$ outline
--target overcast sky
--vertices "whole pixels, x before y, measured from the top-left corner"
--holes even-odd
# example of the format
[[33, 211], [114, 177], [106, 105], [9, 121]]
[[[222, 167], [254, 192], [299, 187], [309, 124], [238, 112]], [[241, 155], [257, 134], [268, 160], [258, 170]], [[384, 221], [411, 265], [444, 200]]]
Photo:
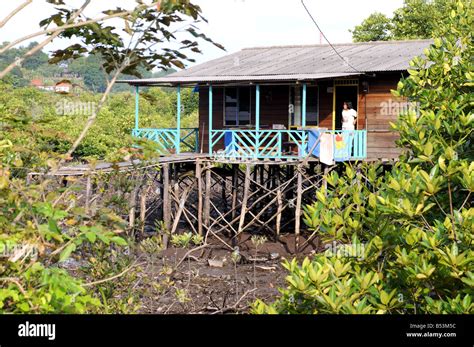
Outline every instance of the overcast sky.
[[[319, 33], [302, 6], [300, 0], [195, 0], [194, 2], [201, 6], [204, 15], [210, 23], [201, 26], [202, 30], [215, 41], [224, 45], [228, 53], [234, 52], [246, 47], [277, 45], [306, 44], [320, 43]], [[331, 42], [336, 43], [351, 42], [351, 34], [348, 30], [352, 28], [373, 12], [377, 11], [390, 15], [403, 4], [403, 0], [385, 0], [381, 1], [365, 0], [305, 0], [307, 6]], [[10, 41], [20, 36], [39, 30], [38, 22], [50, 14], [51, 8], [45, 4], [45, 0], [34, 0], [33, 4], [26, 9], [0, 30], [0, 41]], [[125, 0], [103, 1], [95, 0], [86, 14], [92, 16], [100, 11], [100, 7], [112, 3], [116, 6], [129, 7], [136, 3], [132, 0]], [[196, 56], [196, 61], [200, 62], [219, 57], [227, 53], [207, 44], [202, 44], [204, 54]], [[1, 0], [0, 17], [2, 18], [24, 0]], [[78, 7], [83, 1], [74, 0]]]

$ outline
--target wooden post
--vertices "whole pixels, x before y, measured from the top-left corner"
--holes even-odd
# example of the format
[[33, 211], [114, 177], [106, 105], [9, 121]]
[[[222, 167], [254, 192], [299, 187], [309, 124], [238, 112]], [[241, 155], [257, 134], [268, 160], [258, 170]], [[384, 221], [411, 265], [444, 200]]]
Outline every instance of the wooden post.
[[[253, 173], [252, 191], [255, 191], [257, 188], [256, 182], [258, 182], [258, 167], [259, 166], [255, 165]], [[249, 165], [247, 164], [246, 164], [247, 166]]]
[[227, 181], [225, 174], [222, 178], [221, 192], [221, 196], [223, 203], [223, 211], [226, 212], [228, 211], [228, 207], [226, 191]]
[[91, 177], [89, 176], [87, 176], [86, 187], [86, 195], [85, 200], [86, 198], [85, 205], [85, 209], [86, 213], [89, 213], [90, 207], [91, 189]]
[[[179, 195], [179, 176], [178, 171], [179, 165], [178, 163], [174, 163], [173, 165], [172, 163], [173, 173], [173, 177], [172, 177], [174, 193], [177, 198]], [[179, 207], [179, 203], [176, 203], [175, 209], [177, 210]]]
[[235, 218], [237, 201], [238, 187], [238, 165], [234, 164], [232, 164], [232, 220], [236, 219]]
[[139, 128], [139, 85], [135, 86], [135, 130], [138, 130]]
[[198, 218], [198, 233], [199, 235], [203, 235], [202, 215], [203, 203], [202, 195], [203, 191], [202, 182], [202, 170], [201, 163], [199, 159], [197, 159], [196, 162], [196, 176], [198, 187], [198, 212], [197, 210]]
[[240, 219], [239, 223], [238, 234], [239, 234], [244, 230], [242, 230], [245, 220], [247, 205], [248, 201], [248, 197], [250, 185], [250, 165], [246, 163], [246, 169], [244, 187], [243, 197], [241, 211]]
[[171, 210], [169, 184], [170, 183], [169, 176], [169, 164], [164, 164], [162, 169], [163, 183], [163, 219], [165, 226], [166, 229], [169, 233], [171, 226]]
[[297, 171], [297, 199], [296, 203], [295, 220], [295, 253], [297, 253], [299, 248], [300, 225], [301, 212], [302, 194], [302, 172], [301, 174], [302, 167], [298, 164]]
[[211, 168], [209, 165], [206, 171], [206, 177], [205, 190], [204, 211], [204, 222], [207, 227], [211, 226], [210, 225], [210, 209], [211, 189]]
[[175, 149], [175, 153], [180, 154], [180, 147], [181, 141], [180, 137], [181, 133], [181, 87], [179, 84], [177, 87], [177, 123], [176, 130]]
[[277, 209], [276, 224], [276, 232], [277, 240], [279, 237], [281, 232], [281, 228], [282, 208], [282, 195], [280, 177], [280, 169], [279, 167], [274, 171], [276, 172], [275, 183], [277, 186], [277, 205], [278, 205]]
[[172, 228], [170, 234], [174, 234], [176, 231], [178, 227], [181, 217], [182, 214], [185, 208], [185, 205], [187, 197], [189, 192], [192, 188], [192, 186], [191, 186], [183, 192], [182, 196], [178, 203], [177, 210], [174, 219]]
[[327, 188], [327, 182], [326, 177], [329, 173], [330, 169], [329, 166], [325, 165], [324, 165], [324, 169], [323, 174], [324, 175], [322, 181], [322, 185], [326, 190]]
[[304, 129], [306, 126], [306, 103], [307, 87], [306, 83], [303, 84], [302, 95], [302, 115], [301, 124]]
[[140, 197], [140, 215], [141, 233], [143, 237], [145, 231], [146, 211], [146, 200], [148, 191], [148, 187], [147, 187], [141, 191], [143, 192], [142, 193]]
[[136, 186], [131, 192], [130, 195], [129, 208], [129, 227], [132, 232], [133, 232], [135, 224], [136, 203], [137, 190]]
[[209, 85], [209, 89], [208, 114], [208, 153], [210, 157], [213, 153], [212, 139], [212, 135], [213, 111], [213, 92], [212, 85]]

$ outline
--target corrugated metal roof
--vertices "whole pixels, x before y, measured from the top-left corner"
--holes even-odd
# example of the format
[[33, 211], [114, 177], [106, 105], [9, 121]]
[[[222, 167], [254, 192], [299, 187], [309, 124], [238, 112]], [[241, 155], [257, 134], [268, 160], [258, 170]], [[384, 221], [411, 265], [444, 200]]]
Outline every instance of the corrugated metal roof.
[[400, 71], [406, 70], [409, 66], [409, 62], [416, 56], [423, 55], [423, 50], [431, 44], [433, 40], [413, 40], [411, 41], [392, 41], [359, 43], [337, 44], [333, 45], [345, 61], [343, 61], [329, 45], [289, 46], [258, 47], [244, 49], [238, 52], [159, 78], [121, 81], [133, 84], [166, 84], [210, 82], [269, 81], [309, 80], [348, 76], [369, 72]]

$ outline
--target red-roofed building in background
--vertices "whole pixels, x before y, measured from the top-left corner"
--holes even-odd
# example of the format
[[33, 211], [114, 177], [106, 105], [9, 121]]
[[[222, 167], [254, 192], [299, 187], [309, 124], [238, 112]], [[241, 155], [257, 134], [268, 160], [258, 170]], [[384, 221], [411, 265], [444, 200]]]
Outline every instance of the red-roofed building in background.
[[73, 87], [71, 82], [68, 80], [61, 80], [55, 84], [55, 91], [56, 93], [67, 94], [71, 92]]
[[31, 85], [32, 86], [38, 88], [44, 87], [43, 82], [41, 79], [35, 78], [37, 79], [32, 79], [30, 83]]

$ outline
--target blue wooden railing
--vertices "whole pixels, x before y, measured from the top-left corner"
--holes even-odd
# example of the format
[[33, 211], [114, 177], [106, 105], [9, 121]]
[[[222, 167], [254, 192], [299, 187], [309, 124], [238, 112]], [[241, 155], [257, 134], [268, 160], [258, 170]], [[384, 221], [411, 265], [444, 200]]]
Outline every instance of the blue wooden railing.
[[[311, 154], [317, 157], [320, 157], [321, 153], [320, 153], [323, 141], [322, 134], [326, 134], [326, 137], [324, 138], [325, 146], [323, 150], [332, 151], [331, 156], [335, 162], [355, 160], [361, 160], [367, 157], [367, 130], [335, 130], [311, 129], [309, 131], [308, 150], [312, 152]], [[328, 153], [326, 153], [326, 158], [328, 157]], [[321, 138], [321, 141], [317, 141]]]
[[[311, 136], [314, 138], [315, 131], [309, 130], [257, 130], [222, 129], [218, 130], [211, 130], [211, 154], [217, 157], [222, 157], [228, 159], [300, 159], [307, 156], [309, 151], [313, 151], [318, 157], [319, 146], [312, 148]], [[340, 130], [319, 130], [319, 132], [329, 133], [333, 142], [332, 146], [333, 150], [333, 157], [335, 161], [344, 161], [365, 159], [367, 155], [367, 132], [364, 130], [344, 131]], [[219, 147], [225, 148], [219, 151], [214, 150]], [[319, 137], [318, 130], [316, 137]], [[218, 145], [223, 142], [223, 146]]]
[[[297, 158], [305, 155], [307, 146], [307, 135], [306, 131], [300, 130], [211, 130], [211, 149], [214, 155], [227, 158], [240, 159], [248, 159], [252, 158], [257, 159], [286, 159]], [[224, 140], [224, 151], [215, 151], [216, 145]]]
[[[322, 132], [331, 134], [334, 161], [361, 160], [367, 158], [367, 130], [348, 131], [344, 130], [269, 130], [211, 129], [211, 155], [227, 159], [300, 159], [306, 157], [310, 150], [315, 157], [319, 157], [320, 145], [313, 146]], [[183, 152], [199, 152], [198, 128], [182, 128], [178, 138], [178, 130], [174, 128], [155, 129], [151, 128], [133, 129], [132, 135], [136, 137], [150, 140], [157, 143], [160, 151], [176, 153]]]
[[153, 141], [158, 144], [158, 150], [165, 152], [171, 152], [175, 153], [186, 152], [199, 152], [199, 143], [198, 128], [181, 128], [178, 135], [178, 129], [174, 128], [163, 128], [159, 129], [155, 128], [139, 128], [137, 129], [133, 129], [132, 136]]
[[333, 146], [334, 152], [333, 156], [336, 161], [361, 160], [367, 157], [367, 130], [337, 130], [333, 131], [327, 131], [332, 134]]

